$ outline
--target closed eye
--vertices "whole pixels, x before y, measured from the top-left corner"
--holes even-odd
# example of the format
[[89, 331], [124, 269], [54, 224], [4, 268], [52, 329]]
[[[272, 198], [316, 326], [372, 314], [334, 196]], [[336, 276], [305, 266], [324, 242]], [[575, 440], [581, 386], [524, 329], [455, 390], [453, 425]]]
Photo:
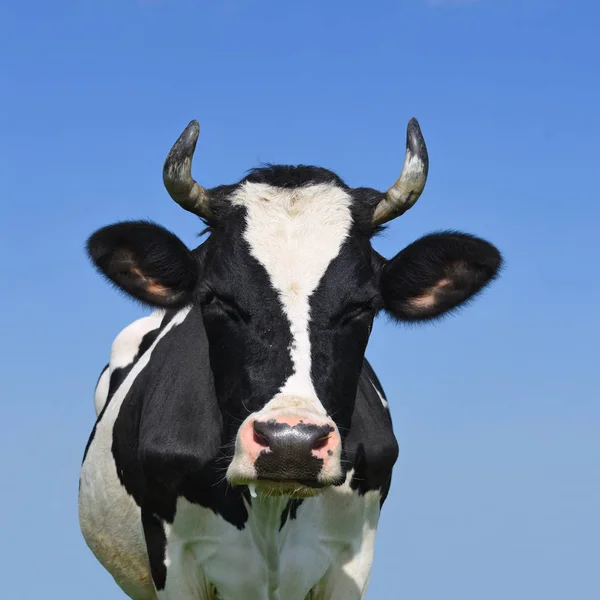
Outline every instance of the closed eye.
[[364, 317], [373, 316], [374, 312], [373, 303], [369, 302], [370, 303], [356, 303], [348, 305], [334, 316], [331, 323], [339, 325], [344, 325]]
[[246, 322], [250, 320], [250, 315], [241, 309], [232, 297], [221, 294], [218, 294], [211, 290], [207, 295], [201, 304], [207, 308], [213, 308], [221, 312], [226, 314], [231, 318], [235, 320], [242, 320]]

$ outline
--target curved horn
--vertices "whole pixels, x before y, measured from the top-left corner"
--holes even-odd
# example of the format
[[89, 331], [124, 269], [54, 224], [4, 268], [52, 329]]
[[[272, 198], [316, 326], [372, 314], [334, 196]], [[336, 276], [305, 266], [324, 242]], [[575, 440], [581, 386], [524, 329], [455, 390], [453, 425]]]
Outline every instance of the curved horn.
[[201, 217], [208, 218], [213, 215], [209, 207], [209, 196], [205, 189], [194, 180], [191, 173], [192, 161], [200, 129], [199, 124], [196, 120], [192, 120], [185, 129], [173, 146], [168, 154], [163, 167], [163, 178], [164, 184], [170, 196], [184, 209]]
[[412, 117], [407, 126], [406, 155], [404, 165], [400, 176], [394, 185], [387, 191], [385, 196], [376, 207], [373, 217], [373, 224], [378, 225], [389, 221], [401, 215], [414, 205], [423, 191], [427, 178], [429, 166], [428, 154], [418, 121]]

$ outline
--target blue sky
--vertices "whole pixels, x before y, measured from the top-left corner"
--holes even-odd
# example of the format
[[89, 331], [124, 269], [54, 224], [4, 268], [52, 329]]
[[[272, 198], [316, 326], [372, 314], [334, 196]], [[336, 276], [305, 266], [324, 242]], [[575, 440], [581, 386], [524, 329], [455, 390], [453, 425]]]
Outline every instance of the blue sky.
[[506, 255], [505, 274], [473, 306], [437, 325], [403, 328], [379, 319], [368, 352], [388, 393], [401, 449], [392, 492], [384, 509], [368, 599], [455, 600], [597, 600], [600, 596], [600, 395], [598, 383], [600, 203], [595, 177], [600, 156], [598, 5], [592, 1], [534, 0], [277, 1], [119, 0], [23, 1], [0, 4], [0, 129], [2, 320], [0, 435], [3, 594], [13, 599], [110, 600], [124, 597], [81, 540], [77, 518], [78, 469], [93, 419], [92, 390], [116, 332], [143, 312], [108, 287], [92, 270], [83, 253], [84, 240], [95, 228], [126, 218], [152, 218], [175, 231], [191, 246], [200, 225], [171, 201], [161, 185], [161, 166], [169, 147], [189, 120], [197, 117], [202, 127], [194, 174], [206, 187], [235, 181], [261, 161], [318, 164], [336, 170], [349, 184], [386, 188], [396, 179], [403, 162], [405, 127], [411, 115], [420, 120], [432, 161], [428, 185], [418, 204], [377, 239], [376, 248], [389, 257], [422, 234], [441, 228], [458, 228], [493, 240]]

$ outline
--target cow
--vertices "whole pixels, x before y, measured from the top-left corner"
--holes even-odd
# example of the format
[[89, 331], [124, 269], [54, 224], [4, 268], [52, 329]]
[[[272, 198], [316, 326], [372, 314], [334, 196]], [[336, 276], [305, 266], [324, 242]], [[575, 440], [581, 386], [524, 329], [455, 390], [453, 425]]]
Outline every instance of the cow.
[[199, 133], [198, 121], [192, 121], [173, 145], [163, 165], [163, 181], [170, 196], [183, 208], [199, 217], [208, 230], [196, 249], [189, 249], [174, 233], [148, 220], [119, 222], [97, 230], [87, 240], [87, 252], [95, 268], [116, 287], [152, 310], [149, 315], [130, 324], [115, 338], [107, 367], [102, 371], [95, 390], [96, 422], [84, 453], [79, 486], [79, 519], [86, 544], [127, 596], [134, 600], [353, 600], [364, 599], [371, 571], [378, 520], [389, 490], [398, 448], [386, 396], [365, 354], [375, 315], [384, 312], [398, 322], [425, 323], [446, 316], [477, 296], [500, 272], [503, 260], [499, 250], [486, 240], [459, 231], [439, 231], [419, 238], [388, 260], [371, 247], [372, 237], [414, 205], [424, 188], [429, 168], [428, 154], [418, 121], [411, 119], [407, 127], [405, 163], [397, 181], [385, 192], [370, 188], [350, 188], [338, 175], [321, 167], [264, 165], [249, 171], [238, 183], [205, 189], [192, 177], [192, 161]]

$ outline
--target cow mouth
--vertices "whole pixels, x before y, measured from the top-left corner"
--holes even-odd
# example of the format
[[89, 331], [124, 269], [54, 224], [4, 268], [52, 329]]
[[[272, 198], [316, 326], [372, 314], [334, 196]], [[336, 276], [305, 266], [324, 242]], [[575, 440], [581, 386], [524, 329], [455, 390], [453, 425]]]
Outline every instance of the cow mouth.
[[304, 499], [314, 497], [320, 495], [327, 488], [333, 484], [315, 481], [289, 480], [278, 480], [263, 478], [258, 479], [232, 482], [233, 486], [247, 486], [251, 498], [260, 497], [267, 498], [284, 496], [293, 499]]

